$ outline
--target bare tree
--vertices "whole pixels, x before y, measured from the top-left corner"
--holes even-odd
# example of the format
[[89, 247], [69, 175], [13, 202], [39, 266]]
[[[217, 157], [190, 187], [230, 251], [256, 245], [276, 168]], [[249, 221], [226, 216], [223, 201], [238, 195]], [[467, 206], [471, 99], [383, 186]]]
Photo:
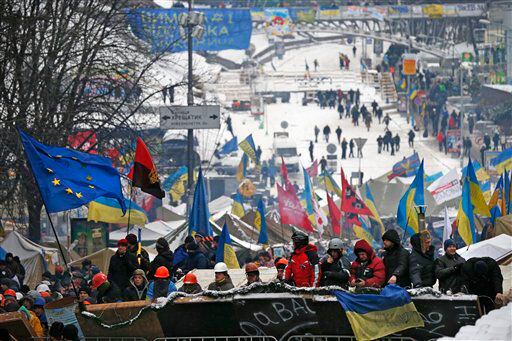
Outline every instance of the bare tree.
[[0, 2], [0, 126], [2, 133], [0, 137], [0, 205], [3, 211], [13, 215], [28, 212], [30, 238], [36, 241], [40, 239], [40, 214], [43, 204], [27, 165], [17, 133], [17, 127], [22, 129], [46, 144], [65, 146], [68, 142], [68, 138], [78, 130], [86, 130], [90, 133], [81, 145], [94, 134], [102, 137], [97, 145], [88, 146], [101, 149], [112, 144], [125, 144], [134, 137], [134, 127], [131, 121], [135, 114], [144, 113], [143, 103], [162, 90], [158, 85], [153, 89], [143, 88], [145, 74], [158, 59], [160, 55], [149, 55], [128, 30], [124, 14], [128, 0], [15, 0]]

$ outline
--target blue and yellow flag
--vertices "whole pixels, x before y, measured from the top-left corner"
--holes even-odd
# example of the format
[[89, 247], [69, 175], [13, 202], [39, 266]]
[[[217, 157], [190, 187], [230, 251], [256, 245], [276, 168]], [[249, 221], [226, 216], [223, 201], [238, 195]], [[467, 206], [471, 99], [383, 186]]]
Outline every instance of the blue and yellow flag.
[[221, 148], [218, 153], [221, 156], [223, 156], [231, 153], [238, 150], [238, 146], [237, 137], [235, 136], [229, 141], [224, 144]]
[[228, 269], [241, 269], [237, 259], [236, 254], [232, 245], [230, 235], [228, 228], [226, 224], [224, 224], [221, 234], [219, 239], [218, 246], [216, 253], [216, 263], [223, 262], [227, 265]]
[[335, 291], [333, 292], [344, 310], [350, 323], [355, 336], [357, 340], [373, 340], [411, 328], [418, 327], [424, 327], [424, 323], [421, 316], [417, 311], [415, 306], [406, 290], [394, 284], [389, 284], [378, 294], [355, 294], [344, 291]]
[[410, 177], [415, 175], [420, 164], [419, 154], [415, 153], [407, 158], [404, 157], [402, 161], [397, 162], [393, 167], [391, 174], [387, 175], [389, 181], [396, 177]]
[[417, 95], [418, 92], [416, 86], [412, 86], [408, 93], [408, 98], [409, 96], [410, 100], [414, 100], [414, 99]]
[[503, 151], [490, 161], [490, 164], [495, 167], [495, 168], [498, 173], [502, 173], [509, 170], [512, 170], [512, 148], [509, 148]]
[[403, 78], [401, 83], [400, 86], [401, 89], [405, 89], [407, 86], [406, 78]]
[[334, 179], [333, 179], [331, 174], [326, 171], [324, 171], [318, 179], [321, 184], [323, 182], [327, 192], [334, 193], [340, 198], [342, 198], [342, 191], [341, 189]]
[[353, 224], [353, 231], [355, 235], [358, 239], [362, 239], [366, 241], [370, 246], [371, 244], [373, 248], [377, 249], [380, 247], [379, 246], [372, 234], [368, 226], [362, 217], [357, 217], [357, 218], [359, 222], [357, 224]]
[[148, 222], [148, 219], [145, 211], [132, 200], [131, 204], [129, 199], [125, 199], [125, 205], [128, 209], [124, 216], [122, 210], [117, 200], [105, 197], [100, 197], [89, 203], [88, 210], [87, 220], [90, 221], [118, 224], [127, 224], [129, 219], [130, 223], [131, 224], [143, 226]]
[[170, 193], [172, 201], [176, 202], [180, 201], [183, 196], [186, 192], [185, 183], [188, 179], [188, 170], [187, 166], [182, 166], [174, 173], [168, 176], [164, 181], [162, 185], [162, 188]]
[[238, 146], [242, 149], [247, 156], [256, 164], [258, 164], [259, 163], [256, 156], [256, 149], [252, 134], [251, 134], [245, 138], [242, 142], [240, 142]]
[[505, 192], [506, 204], [507, 214], [511, 214], [512, 212], [512, 192], [511, 188], [512, 178], [512, 169], [509, 176], [508, 172], [504, 172], [505, 186]]
[[123, 213], [126, 213], [125, 199], [122, 194], [121, 184], [118, 171], [112, 167], [112, 161], [108, 158], [102, 156], [84, 153], [66, 148], [44, 145], [22, 131], [18, 130], [28, 162], [40, 191], [44, 205], [49, 213], [53, 213], [73, 209], [86, 204], [99, 197], [108, 197], [117, 200]]
[[490, 210], [491, 214], [491, 221], [494, 226], [495, 219], [499, 217], [503, 216], [507, 214], [507, 206], [505, 189], [504, 178], [505, 174], [505, 178], [509, 175], [505, 173], [501, 175], [489, 202], [488, 206]]
[[204, 179], [201, 168], [199, 168], [198, 179], [195, 188], [192, 207], [190, 211], [189, 220], [189, 234], [194, 235], [197, 233], [201, 234], [204, 237], [214, 235], [209, 221], [210, 217], [209, 209], [208, 205], [208, 201]]
[[471, 158], [469, 158], [467, 167], [463, 171], [463, 178], [469, 182], [469, 193], [471, 200], [471, 202], [474, 207], [474, 213], [477, 214], [488, 217], [490, 217], [490, 212], [489, 208], [486, 203], [484, 195], [477, 178]]
[[414, 207], [417, 206], [425, 205], [424, 194], [424, 165], [422, 160], [413, 182], [400, 200], [397, 213], [397, 224], [403, 228], [406, 234], [410, 236], [419, 232], [418, 217]]
[[469, 176], [466, 176], [464, 180], [461, 200], [459, 206], [457, 217], [457, 226], [459, 234], [465, 243], [466, 245], [470, 245], [478, 241], [477, 236], [474, 220], [474, 214], [472, 201], [471, 194], [471, 181]]
[[238, 191], [233, 196], [232, 210], [231, 213], [240, 218], [242, 218], [245, 214], [245, 210], [243, 205], [243, 201], [242, 197]]
[[267, 226], [265, 218], [265, 209], [264, 204], [262, 199], [260, 199], [258, 203], [257, 210], [255, 214], [254, 222], [254, 226], [259, 230], [258, 244], [267, 245], [268, 243], [268, 239]]
[[244, 153], [238, 166], [236, 174], [236, 178], [239, 183], [243, 181], [242, 180], [246, 178], [247, 167], [248, 163], [248, 156]]
[[365, 202], [366, 206], [369, 208], [373, 215], [368, 217], [373, 220], [379, 224], [380, 228], [380, 238], [385, 231], [384, 225], [377, 210], [375, 203], [375, 201], [368, 183], [366, 183], [365, 186], [366, 199]]
[[[489, 175], [485, 169], [478, 161], [472, 161], [473, 170], [484, 198], [484, 201], [487, 202], [491, 199], [491, 179]], [[468, 166], [463, 167], [461, 172], [463, 179], [467, 173]]]

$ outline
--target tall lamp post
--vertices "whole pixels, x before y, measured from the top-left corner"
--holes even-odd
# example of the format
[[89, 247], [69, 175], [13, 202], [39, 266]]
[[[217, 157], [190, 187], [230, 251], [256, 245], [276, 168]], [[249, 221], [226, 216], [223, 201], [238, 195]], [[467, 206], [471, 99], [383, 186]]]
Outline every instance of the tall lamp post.
[[[187, 106], [194, 106], [193, 84], [193, 38], [202, 39], [204, 32], [204, 13], [194, 12], [192, 10], [193, 5], [192, 0], [188, 0], [188, 13], [182, 13], [179, 17], [179, 31], [181, 39], [187, 39], [188, 63]], [[187, 129], [187, 150], [188, 186], [187, 213], [190, 211], [192, 196], [192, 191], [194, 183], [193, 174], [194, 168], [193, 156], [194, 142], [193, 129]]]

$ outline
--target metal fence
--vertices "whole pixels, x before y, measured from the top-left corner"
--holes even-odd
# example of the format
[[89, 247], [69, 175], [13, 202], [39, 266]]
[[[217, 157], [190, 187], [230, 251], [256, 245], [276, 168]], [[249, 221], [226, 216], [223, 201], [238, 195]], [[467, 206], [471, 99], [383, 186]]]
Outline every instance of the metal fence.
[[277, 341], [276, 337], [270, 336], [205, 336], [201, 337], [173, 337], [157, 338], [152, 341]]
[[[140, 337], [86, 337], [79, 340], [83, 341], [149, 341], [144, 338]], [[29, 340], [34, 341], [48, 341], [51, 339], [48, 337], [33, 337]]]
[[[357, 337], [353, 336], [329, 335], [296, 335], [288, 337], [287, 341], [355, 341]], [[416, 339], [409, 337], [389, 336], [391, 337], [385, 337], [378, 339], [381, 341], [413, 341]]]

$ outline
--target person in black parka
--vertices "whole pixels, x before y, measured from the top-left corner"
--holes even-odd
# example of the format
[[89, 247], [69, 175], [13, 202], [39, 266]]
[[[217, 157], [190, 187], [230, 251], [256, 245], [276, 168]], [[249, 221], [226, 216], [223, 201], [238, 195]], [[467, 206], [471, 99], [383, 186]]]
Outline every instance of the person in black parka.
[[185, 262], [183, 269], [183, 273], [187, 273], [194, 269], [209, 269], [209, 262], [205, 254], [199, 249], [199, 245], [195, 242], [188, 243], [186, 246], [188, 257]]
[[385, 282], [389, 284], [396, 284], [402, 287], [411, 287], [411, 281], [409, 275], [409, 252], [401, 246], [401, 241], [397, 231], [393, 229], [390, 229], [383, 234], [382, 238], [384, 246], [385, 252], [383, 256], [383, 261], [385, 266], [386, 274]]
[[126, 239], [122, 239], [118, 241], [118, 249], [115, 254], [111, 256], [108, 272], [108, 278], [109, 282], [113, 283], [119, 288], [126, 288], [130, 283], [130, 278], [133, 273], [139, 266], [137, 261], [137, 257], [133, 254], [127, 251], [128, 243]]
[[154, 280], [154, 275], [157, 269], [161, 266], [165, 266], [172, 275], [173, 271], [173, 254], [166, 239], [162, 237], [156, 241], [156, 245], [157, 255], [150, 264], [148, 275], [149, 280]]
[[434, 248], [431, 244], [431, 237], [428, 231], [421, 231], [423, 232], [414, 234], [410, 239], [411, 244], [413, 248], [409, 258], [409, 271], [413, 287], [431, 287], [436, 283], [435, 271]]
[[498, 298], [498, 294], [503, 294], [503, 278], [500, 267], [496, 261], [489, 257], [470, 258], [465, 262], [461, 269], [462, 279], [464, 288], [462, 290], [468, 293], [480, 296], [480, 302], [487, 312], [495, 308], [494, 301]]

